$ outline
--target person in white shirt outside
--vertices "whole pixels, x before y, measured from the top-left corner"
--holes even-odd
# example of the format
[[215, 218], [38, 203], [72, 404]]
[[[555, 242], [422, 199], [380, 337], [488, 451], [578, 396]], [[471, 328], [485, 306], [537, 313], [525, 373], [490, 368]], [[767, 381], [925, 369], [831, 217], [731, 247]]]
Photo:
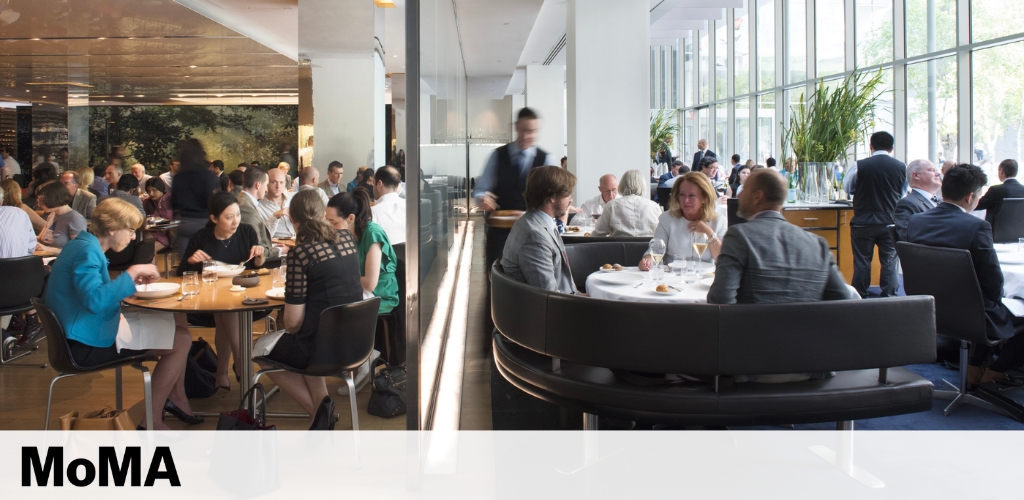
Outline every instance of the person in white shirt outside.
[[578, 209], [579, 211], [577, 217], [581, 217], [588, 220], [584, 222], [590, 222], [593, 217], [602, 214], [607, 204], [618, 197], [618, 188], [619, 182], [615, 175], [611, 174], [605, 174], [599, 180], [599, 195], [584, 202]]
[[317, 186], [319, 182], [319, 173], [317, 169], [313, 167], [305, 167], [301, 171], [297, 180], [299, 183], [295, 190], [296, 193], [300, 191], [313, 189], [317, 190], [323, 201], [326, 206], [329, 201], [329, 198], [324, 191]]
[[273, 237], [281, 239], [291, 238], [296, 235], [295, 229], [288, 213], [291, 200], [294, 194], [287, 191], [286, 176], [282, 171], [275, 169], [268, 172], [268, 184], [266, 196], [259, 202], [257, 208], [261, 218]]
[[377, 170], [374, 175], [374, 195], [376, 202], [371, 209], [373, 221], [382, 227], [393, 245], [406, 243], [406, 200], [399, 197], [398, 191], [401, 184], [399, 172], [394, 167], [386, 166]]
[[19, 163], [10, 155], [10, 151], [6, 148], [0, 148], [0, 156], [3, 160], [2, 170], [3, 170], [2, 176], [0, 179], [10, 177], [21, 183], [22, 179], [22, 170]]
[[342, 163], [338, 161], [333, 161], [328, 165], [327, 172], [327, 179], [318, 185], [319, 188], [324, 191], [329, 198], [344, 191], [344, 186], [340, 185], [340, 182], [344, 172], [344, 168]]
[[172, 181], [173, 177], [177, 174], [180, 164], [177, 160], [172, 160], [169, 164], [169, 170], [163, 173], [159, 176], [169, 190], [172, 189]]
[[619, 185], [619, 192], [620, 196], [608, 203], [602, 215], [598, 220], [592, 233], [593, 236], [629, 237], [649, 237], [653, 236], [663, 209], [655, 202], [649, 199], [649, 184], [641, 171], [633, 169], [626, 172]]
[[[130, 167], [130, 172], [132, 176], [136, 177], [138, 180], [140, 188], [143, 189], [146, 184], [146, 182], [152, 177], [148, 175], [147, 176], [145, 168], [142, 164], [136, 163]], [[140, 193], [140, 198], [144, 199], [147, 195], [144, 193]]]
[[4, 230], [0, 232], [0, 258], [5, 259], [23, 257], [33, 254], [37, 246], [36, 235], [28, 215], [22, 209], [12, 206], [2, 206], [4, 198], [4, 191], [0, 188], [0, 226]]

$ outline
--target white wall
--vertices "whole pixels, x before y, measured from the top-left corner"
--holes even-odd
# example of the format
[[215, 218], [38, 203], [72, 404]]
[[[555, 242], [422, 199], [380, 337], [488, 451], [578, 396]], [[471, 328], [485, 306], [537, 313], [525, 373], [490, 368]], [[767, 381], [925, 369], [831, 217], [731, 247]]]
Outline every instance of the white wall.
[[541, 124], [536, 143], [538, 147], [559, 158], [565, 155], [564, 119], [565, 73], [565, 67], [558, 65], [547, 66], [541, 65], [528, 65], [526, 69], [526, 84], [525, 105], [534, 110], [541, 118]]
[[567, 41], [568, 145], [569, 169], [577, 175], [577, 201], [591, 197], [600, 176], [609, 173], [620, 177], [627, 170], [638, 169], [647, 174], [649, 167], [649, 57], [650, 8], [649, 0], [567, 0]]
[[499, 143], [512, 142], [512, 96], [506, 96], [502, 100], [486, 99], [468, 99], [469, 130], [470, 139], [474, 141], [483, 141]]
[[[383, 120], [383, 111], [376, 115], [378, 87], [380, 92], [380, 102], [383, 102], [383, 78], [377, 86], [374, 53], [341, 56], [315, 61], [312, 71], [313, 79], [313, 120], [315, 132], [315, 166], [320, 171], [320, 179], [326, 179], [326, 167], [331, 161], [338, 160], [346, 166], [342, 182], [347, 183], [354, 177], [358, 167], [367, 164], [367, 158], [373, 159], [376, 143], [375, 133], [377, 115]], [[381, 131], [380, 142], [384, 140]]]
[[525, 94], [515, 94], [511, 96], [512, 102], [511, 124], [513, 132], [513, 140], [515, 139], [514, 134], [514, 123], [519, 112], [522, 108], [526, 106], [525, 101]]

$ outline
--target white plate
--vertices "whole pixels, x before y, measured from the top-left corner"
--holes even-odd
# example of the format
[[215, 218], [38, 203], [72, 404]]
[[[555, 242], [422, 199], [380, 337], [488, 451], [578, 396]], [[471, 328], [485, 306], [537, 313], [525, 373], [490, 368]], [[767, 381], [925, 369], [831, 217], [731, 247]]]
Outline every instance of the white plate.
[[650, 290], [654, 293], [661, 295], [674, 295], [680, 293], [681, 293], [680, 290], [675, 289], [671, 287], [669, 287], [667, 292], [661, 292], [657, 290], [657, 286], [653, 286]]
[[272, 299], [284, 300], [284, 288], [274, 288], [266, 291], [266, 297]]
[[700, 280], [700, 284], [709, 287], [711, 287], [714, 281], [714, 280], [713, 276], [712, 278], [705, 278]]
[[237, 267], [233, 265], [218, 265], [212, 267], [217, 273], [219, 278], [229, 277], [233, 277], [238, 275], [245, 271], [244, 266], [235, 268]]
[[616, 285], [634, 284], [644, 279], [644, 277], [636, 274], [618, 273], [602, 273], [594, 276], [594, 278], [605, 283]]
[[1024, 253], [997, 253], [998, 259], [1001, 264], [1024, 264]]
[[176, 283], [167, 283], [162, 282], [158, 283], [152, 283], [145, 285], [136, 285], [136, 291], [135, 296], [142, 299], [151, 299], [167, 297], [171, 296], [177, 293], [178, 289], [180, 288], [180, 284]]

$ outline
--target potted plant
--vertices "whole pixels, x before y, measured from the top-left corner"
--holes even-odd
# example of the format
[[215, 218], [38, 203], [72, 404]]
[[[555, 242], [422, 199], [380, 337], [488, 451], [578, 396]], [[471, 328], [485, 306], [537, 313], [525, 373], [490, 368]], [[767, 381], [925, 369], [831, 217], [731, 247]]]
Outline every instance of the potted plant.
[[874, 124], [872, 112], [881, 94], [882, 71], [871, 74], [855, 71], [833, 87], [826, 85], [823, 79], [819, 80], [816, 89], [805, 101], [803, 94], [791, 114], [788, 127], [783, 123], [782, 145], [784, 151], [792, 150], [797, 163], [794, 173], [797, 177], [800, 200], [808, 203], [829, 202], [838, 190], [835, 186], [837, 169], [845, 163], [847, 152], [866, 137]]
[[679, 132], [680, 128], [677, 122], [674, 111], [662, 109], [651, 115], [650, 123], [650, 157], [653, 162], [657, 162], [658, 153], [664, 149], [669, 148], [670, 139]]

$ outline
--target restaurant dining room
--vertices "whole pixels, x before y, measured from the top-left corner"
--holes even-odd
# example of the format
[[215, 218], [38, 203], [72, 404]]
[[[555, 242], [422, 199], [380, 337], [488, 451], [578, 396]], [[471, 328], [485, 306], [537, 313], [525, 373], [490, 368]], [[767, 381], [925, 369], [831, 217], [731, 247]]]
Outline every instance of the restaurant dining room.
[[[145, 486], [157, 496], [247, 497], [337, 493], [339, 476], [355, 496], [517, 498], [664, 496], [686, 487], [724, 497], [917, 495], [1006, 497], [1018, 458], [1011, 450], [1024, 429], [1024, 187], [1017, 181], [1024, 123], [1024, 9], [1007, 0], [0, 0], [0, 463], [0, 497], [48, 499], [65, 480], [87, 495], [120, 495], [142, 484], [139, 463], [151, 459]], [[970, 450], [991, 459], [955, 468], [985, 482], [937, 478], [952, 453]]]

